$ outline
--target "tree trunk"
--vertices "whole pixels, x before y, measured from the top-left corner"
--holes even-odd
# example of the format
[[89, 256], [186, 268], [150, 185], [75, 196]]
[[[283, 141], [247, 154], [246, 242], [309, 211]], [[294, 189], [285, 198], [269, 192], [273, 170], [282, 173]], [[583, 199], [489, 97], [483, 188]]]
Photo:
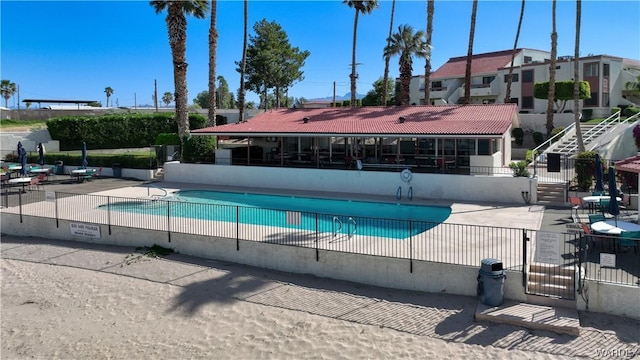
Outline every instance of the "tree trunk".
[[515, 56], [521, 28], [525, 7], [525, 0], [522, 0], [521, 4], [521, 8], [519, 20], [516, 35], [512, 52], [511, 61], [508, 78], [505, 97], [504, 102], [505, 104], [511, 102], [511, 92], [512, 80], [514, 64]]
[[465, 73], [465, 81], [464, 86], [465, 90], [464, 101], [465, 104], [471, 104], [471, 97], [470, 93], [471, 85], [471, 68], [472, 62], [473, 46], [475, 27], [478, 0], [473, 0], [473, 4], [472, 8], [470, 28], [469, 41], [467, 57]]
[[180, 160], [183, 161], [184, 151], [184, 138], [189, 136], [189, 122], [187, 106], [187, 85], [186, 80], [187, 68], [187, 64], [185, 60], [187, 32], [186, 34], [187, 23], [186, 18], [182, 10], [182, 5], [178, 2], [172, 2], [168, 7], [168, 22], [170, 45], [172, 51], [172, 55], [174, 70], [175, 106], [176, 106], [176, 119], [178, 127], [178, 132], [181, 143], [180, 156]]
[[351, 72], [350, 76], [351, 82], [351, 106], [352, 108], [356, 106], [356, 81], [357, 77], [356, 70], [356, 47], [357, 27], [358, 21], [359, 11], [356, 7], [355, 11], [354, 26], [353, 34], [352, 55]]
[[549, 81], [547, 105], [546, 123], [547, 137], [549, 138], [554, 128], [554, 109], [555, 87], [556, 72], [557, 46], [556, 17], [556, 0], [552, 0], [552, 22], [551, 45], [551, 51], [549, 69]]
[[217, 6], [217, 0], [211, 0], [211, 20], [209, 32], [209, 83], [208, 81], [209, 92], [208, 105], [209, 103], [208, 116], [208, 126], [216, 126], [216, 112], [217, 108], [216, 93], [216, 68], [217, 46], [218, 33], [216, 28]]
[[[387, 106], [387, 99], [388, 91], [387, 93], [388, 85], [387, 87], [388, 82], [389, 66], [390, 60], [390, 56], [386, 55], [385, 58], [385, 65], [383, 79], [383, 88], [384, 90], [382, 96], [382, 106]], [[387, 47], [389, 46], [392, 33], [394, 16], [395, 6], [395, 0], [393, 0], [392, 3], [391, 15], [390, 22], [389, 33], [387, 41]]]
[[582, 116], [580, 112], [579, 85], [580, 80], [579, 65], [579, 53], [580, 33], [581, 11], [581, 0], [576, 0], [576, 33], [574, 55], [574, 101], [573, 108], [577, 139], [579, 153], [585, 151], [585, 147], [581, 131], [580, 120]]
[[425, 91], [424, 89], [425, 98], [424, 96], [425, 105], [431, 105], [430, 96], [430, 89], [431, 55], [431, 48], [433, 27], [434, 5], [434, 0], [427, 0], [427, 21], [426, 42], [428, 54], [426, 58], [425, 69]]
[[240, 66], [241, 70], [240, 77], [240, 82], [239, 105], [239, 122], [244, 122], [245, 97], [245, 82], [244, 80], [246, 68], [246, 56], [248, 32], [247, 33], [248, 11], [248, 0], [244, 0], [244, 38], [243, 43], [242, 58]]

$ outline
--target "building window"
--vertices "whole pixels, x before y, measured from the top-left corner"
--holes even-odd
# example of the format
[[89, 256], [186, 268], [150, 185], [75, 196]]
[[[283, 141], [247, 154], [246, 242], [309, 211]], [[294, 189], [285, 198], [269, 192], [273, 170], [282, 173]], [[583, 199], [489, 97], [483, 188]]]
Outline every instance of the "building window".
[[[513, 73], [512, 76], [512, 83], [518, 82], [519, 80], [519, 74], [517, 73]], [[507, 83], [508, 81], [509, 76], [510, 75], [506, 74], [504, 76], [504, 82]]]
[[610, 105], [610, 100], [609, 93], [603, 93], [602, 100], [603, 107], [609, 107]]
[[532, 83], [534, 77], [533, 70], [527, 70], [529, 71], [524, 71], [522, 72], [523, 78], [523, 83]]
[[442, 90], [442, 81], [434, 81], [432, 82], [431, 83], [431, 90], [434, 91], [438, 91]]
[[510, 103], [517, 104], [519, 104], [519, 98], [515, 97], [514, 98], [510, 98]]
[[478, 155], [491, 155], [491, 140], [489, 139], [478, 139], [478, 145], [477, 149]]
[[610, 68], [610, 64], [603, 64], [603, 75], [604, 77], [608, 77], [609, 76]]
[[585, 107], [594, 107], [598, 105], [598, 98], [599, 94], [596, 92], [592, 92], [591, 94], [591, 98], [589, 99], [584, 99], [584, 103], [583, 103]]
[[598, 63], [592, 63], [588, 64], [585, 64], [584, 69], [584, 76], [587, 77], [594, 77], [598, 76]]
[[532, 62], [532, 57], [530, 56], [524, 56], [524, 63], [527, 64]]
[[522, 99], [522, 108], [525, 109], [531, 109], [533, 108], [534, 100], [533, 96], [523, 96]]
[[482, 81], [483, 85], [490, 85], [490, 84], [495, 78], [495, 76], [486, 76], [488, 77], [483, 77]]

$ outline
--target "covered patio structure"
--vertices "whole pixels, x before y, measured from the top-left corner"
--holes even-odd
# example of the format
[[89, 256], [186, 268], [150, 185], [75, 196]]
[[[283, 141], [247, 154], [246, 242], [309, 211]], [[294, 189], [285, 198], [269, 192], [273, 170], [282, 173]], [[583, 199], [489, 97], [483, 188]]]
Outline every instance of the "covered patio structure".
[[380, 107], [305, 109], [282, 109], [259, 114], [245, 122], [193, 130], [192, 135], [217, 137], [216, 164], [266, 166], [333, 168], [368, 170], [392, 170], [408, 168], [418, 172], [438, 172], [470, 174], [473, 167], [505, 167], [511, 160], [511, 129], [518, 124], [517, 106], [513, 104], [496, 104], [491, 105]]

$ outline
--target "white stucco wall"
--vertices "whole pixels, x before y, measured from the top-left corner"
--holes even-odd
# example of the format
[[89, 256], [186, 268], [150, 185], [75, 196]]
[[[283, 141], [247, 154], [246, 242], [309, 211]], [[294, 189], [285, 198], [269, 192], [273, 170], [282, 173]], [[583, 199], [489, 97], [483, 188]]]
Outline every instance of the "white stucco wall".
[[538, 201], [535, 197], [536, 179], [508, 176], [500, 177], [477, 175], [471, 176], [413, 173], [413, 178], [409, 183], [403, 182], [399, 172], [345, 170], [247, 166], [233, 166], [202, 164], [182, 164], [178, 162], [169, 162], [164, 164], [164, 181], [230, 186], [272, 188], [355, 194], [370, 194], [395, 196], [398, 188], [402, 187], [402, 193], [406, 194], [411, 185], [414, 197], [435, 199], [503, 203], [524, 204], [521, 192], [526, 191], [534, 195], [533, 202]]
[[584, 286], [588, 302], [578, 294], [576, 298], [577, 300], [576, 306], [578, 310], [612, 314], [636, 319], [640, 319], [640, 287], [636, 286], [627, 286], [615, 284], [585, 280]]

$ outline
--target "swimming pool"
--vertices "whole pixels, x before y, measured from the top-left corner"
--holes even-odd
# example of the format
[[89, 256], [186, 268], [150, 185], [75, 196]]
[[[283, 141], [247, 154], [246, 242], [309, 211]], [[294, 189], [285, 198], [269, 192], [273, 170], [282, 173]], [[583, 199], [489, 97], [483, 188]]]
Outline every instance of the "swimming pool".
[[[238, 222], [245, 224], [261, 225], [348, 235], [367, 235], [401, 239], [423, 232], [445, 221], [451, 213], [450, 207], [362, 201], [315, 198], [308, 197], [213, 191], [205, 190], [187, 190], [175, 192], [168, 198], [161, 198], [151, 201], [130, 201], [118, 202], [108, 205], [110, 211], [119, 211], [154, 215], [171, 216], [215, 221]], [[107, 204], [100, 207], [105, 209]]]

